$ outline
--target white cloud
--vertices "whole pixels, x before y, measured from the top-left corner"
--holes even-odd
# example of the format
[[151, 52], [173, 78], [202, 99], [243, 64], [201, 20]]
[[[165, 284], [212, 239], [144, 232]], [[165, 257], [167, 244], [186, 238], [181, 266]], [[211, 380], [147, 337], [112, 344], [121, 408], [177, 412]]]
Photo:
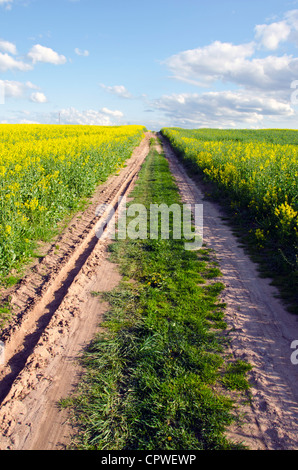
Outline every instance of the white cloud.
[[27, 85], [25, 86], [31, 89], [39, 89], [39, 87], [31, 82], [29, 81], [27, 81], [25, 85]]
[[[84, 110], [79, 110], [74, 107], [66, 108], [60, 110], [48, 112], [18, 110], [20, 111], [9, 111], [5, 112], [5, 116], [1, 116], [1, 105], [0, 107], [0, 123], [25, 123], [56, 124], [60, 123], [66, 125], [83, 125], [106, 126], [112, 126], [119, 125], [119, 119], [124, 115], [119, 111], [112, 111], [106, 108], [99, 110], [90, 109]], [[29, 91], [20, 88], [20, 96], [22, 91]], [[31, 99], [29, 95], [27, 99]]]
[[242, 45], [234, 45], [230, 43], [224, 43], [216, 41], [211, 44], [204, 47], [181, 52], [165, 60], [164, 63], [173, 73], [175, 78], [187, 81], [191, 81], [200, 85], [206, 85], [213, 81], [221, 79], [227, 75], [241, 67], [247, 58], [253, 55], [254, 51], [254, 44], [250, 43]]
[[103, 84], [100, 84], [100, 85], [103, 89], [109, 93], [117, 96], [123, 98], [128, 99], [132, 99], [133, 97], [133, 96], [123, 85], [107, 86]]
[[257, 25], [255, 28], [255, 38], [260, 46], [266, 49], [271, 50], [276, 50], [282, 42], [290, 42], [298, 44], [298, 9], [294, 10], [291, 10], [285, 13], [282, 20], [268, 24]]
[[[4, 97], [5, 101], [7, 98], [22, 99], [31, 99], [32, 95], [33, 94], [34, 95], [35, 93], [32, 93], [32, 89], [38, 89], [38, 87], [32, 83], [30, 82], [23, 83], [23, 82], [7, 80], [0, 80], [0, 86], [3, 90]], [[38, 95], [44, 95], [41, 93], [36, 93]]]
[[102, 113], [110, 115], [116, 118], [120, 118], [123, 117], [123, 113], [121, 111], [117, 110], [111, 110], [105, 107], [101, 109], [101, 111]]
[[30, 99], [32, 102], [39, 103], [46, 103], [47, 101], [47, 99], [43, 92], [35, 92], [33, 94], [32, 92]]
[[256, 39], [261, 42], [259, 43], [267, 49], [272, 50], [276, 50], [281, 42], [286, 41], [289, 37], [291, 32], [291, 28], [289, 24], [285, 21], [280, 21], [268, 25], [264, 24], [255, 26], [256, 35]]
[[73, 107], [69, 108], [60, 110], [61, 124], [68, 124], [91, 125], [99, 125], [108, 126], [114, 124], [111, 120], [110, 116], [105, 113], [91, 109], [83, 111], [80, 111]]
[[277, 56], [270, 55], [263, 58], [252, 58], [255, 51], [253, 43], [236, 46], [229, 43], [222, 43], [217, 41], [208, 46], [182, 52], [167, 59], [165, 63], [171, 71], [176, 79], [199, 85], [210, 85], [216, 81], [220, 81], [226, 84], [232, 83], [246, 89], [264, 93], [278, 95], [281, 100], [289, 99], [289, 94], [290, 84], [298, 75], [298, 58], [289, 55]]
[[[26, 118], [28, 117], [25, 116], [29, 114], [25, 111], [21, 111], [17, 112], [13, 112], [8, 116], [6, 116], [6, 119], [2, 119], [2, 117], [0, 117], [0, 124], [41, 124], [40, 122], [34, 119]], [[1, 109], [0, 107], [0, 111], [1, 113]]]
[[[223, 127], [247, 125], [261, 125], [266, 119], [272, 122], [285, 121], [293, 124], [296, 115], [291, 105], [291, 83], [298, 79], [298, 56], [284, 53], [280, 56], [275, 52], [282, 43], [289, 42], [298, 42], [298, 10], [292, 10], [284, 14], [282, 20], [256, 26], [254, 40], [250, 42], [238, 45], [217, 41], [205, 46], [183, 51], [170, 57], [163, 62], [168, 68], [175, 79], [200, 87], [209, 87], [209, 91], [204, 93], [186, 93], [163, 96], [154, 103], [154, 108], [164, 113], [171, 125], [194, 127], [211, 127], [218, 126]], [[266, 56], [264, 50], [270, 51]], [[221, 91], [217, 91], [219, 84]]]
[[16, 59], [6, 53], [1, 53], [0, 51], [0, 70], [1, 72], [5, 72], [9, 70], [12, 70], [27, 71], [32, 69], [32, 66]]
[[38, 62], [50, 63], [56, 65], [60, 65], [66, 63], [67, 59], [64, 55], [59, 55], [57, 52], [50, 48], [37, 44], [32, 47], [28, 54], [28, 58], [32, 60], [33, 64], [37, 63]]
[[276, 116], [291, 117], [294, 113], [289, 104], [281, 102], [272, 98], [257, 96], [253, 93], [248, 93], [243, 90], [234, 91], [207, 92], [200, 94], [189, 93], [179, 94], [165, 95], [153, 103], [153, 107], [158, 110], [164, 112], [172, 126], [185, 127], [233, 127], [237, 125], [244, 126], [258, 126], [262, 122], [264, 118], [271, 118]]
[[11, 54], [15, 55], [17, 54], [17, 50], [15, 45], [12, 43], [8, 41], [2, 40], [0, 40], [0, 51]]
[[2, 97], [4, 104], [7, 99], [26, 100], [37, 103], [43, 103], [47, 102], [46, 96], [42, 92], [38, 91], [31, 92], [34, 90], [38, 90], [38, 87], [29, 81], [25, 83], [17, 81], [5, 80], [0, 80], [0, 88], [2, 92]]
[[75, 52], [77, 55], [86, 57], [89, 56], [89, 52], [90, 51], [86, 50], [83, 51], [78, 48], [75, 48]]
[[21, 124], [41, 124], [37, 121], [31, 120], [26, 119], [22, 119], [18, 122]]
[[2, 88], [3, 86], [5, 99], [8, 98], [22, 98], [24, 95], [25, 90], [26, 92], [26, 85], [20, 82], [16, 81], [0, 80], [0, 84]]

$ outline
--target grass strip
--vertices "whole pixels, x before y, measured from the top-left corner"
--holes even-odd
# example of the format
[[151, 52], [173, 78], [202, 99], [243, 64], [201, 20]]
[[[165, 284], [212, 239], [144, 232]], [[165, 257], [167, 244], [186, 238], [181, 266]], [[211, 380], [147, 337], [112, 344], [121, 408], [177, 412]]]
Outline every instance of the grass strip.
[[[224, 355], [228, 339], [225, 334], [224, 307], [218, 297], [224, 286], [216, 280], [221, 274], [213, 262], [208, 250], [188, 251], [184, 250], [184, 240], [169, 239], [119, 240], [111, 244], [111, 259], [119, 264], [123, 279], [119, 286], [111, 292], [99, 297], [109, 301], [110, 309], [101, 330], [82, 357], [85, 373], [77, 392], [59, 404], [71, 408], [77, 431], [72, 448], [88, 450], [226, 450], [244, 448], [230, 441], [225, 437], [226, 428], [237, 418], [236, 406], [226, 390], [246, 390], [249, 386], [246, 375], [251, 366], [241, 361], [234, 361]], [[133, 192], [133, 202], [143, 204], [149, 209], [150, 203], [165, 204], [181, 203], [177, 189], [165, 158], [152, 148], [141, 170], [138, 182]]]
[[231, 226], [246, 252], [256, 264], [261, 277], [270, 279], [271, 284], [276, 286], [279, 295], [288, 311], [298, 315], [298, 235], [297, 174], [297, 131], [271, 129], [263, 130], [176, 129], [163, 128], [160, 133], [167, 139], [191, 178], [200, 185], [206, 199], [218, 203], [225, 214], [225, 219]]

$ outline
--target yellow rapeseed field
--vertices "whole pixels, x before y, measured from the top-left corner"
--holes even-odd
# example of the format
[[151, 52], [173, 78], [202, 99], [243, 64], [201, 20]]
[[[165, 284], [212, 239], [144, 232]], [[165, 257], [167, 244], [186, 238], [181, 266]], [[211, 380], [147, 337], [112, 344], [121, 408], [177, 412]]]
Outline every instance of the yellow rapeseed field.
[[267, 247], [273, 250], [282, 252], [284, 259], [288, 265], [298, 272], [298, 131], [290, 130], [260, 130], [256, 131], [242, 130], [228, 130], [206, 129], [189, 130], [174, 128], [166, 128], [161, 131], [170, 141], [174, 148], [186, 163], [194, 170], [200, 171], [217, 184], [229, 198], [231, 207], [249, 219], [248, 227], [260, 249], [264, 248], [268, 240]]
[[123, 126], [117, 127], [57, 125], [4, 125], [0, 126], [0, 276], [8, 273], [11, 269], [30, 257], [36, 240], [46, 240], [51, 236], [53, 227], [67, 214], [75, 210], [83, 199], [91, 195], [98, 184], [103, 181], [112, 173], [120, 169], [144, 136], [144, 126]]

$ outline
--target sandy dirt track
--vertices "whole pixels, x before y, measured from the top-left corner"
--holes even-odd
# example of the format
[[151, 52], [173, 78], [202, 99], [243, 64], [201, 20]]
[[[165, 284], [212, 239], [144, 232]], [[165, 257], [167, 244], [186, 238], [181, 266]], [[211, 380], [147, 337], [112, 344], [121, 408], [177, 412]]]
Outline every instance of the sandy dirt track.
[[[16, 310], [15, 319], [0, 337], [6, 344], [6, 363], [0, 370], [0, 450], [51, 450], [64, 449], [69, 444], [72, 430], [68, 422], [67, 412], [57, 409], [57, 401], [70, 393], [78, 381], [81, 371], [76, 359], [97, 332], [107, 306], [91, 295], [91, 291], [106, 291], [116, 286], [120, 279], [116, 266], [108, 261], [107, 247], [109, 242], [98, 240], [93, 231], [98, 219], [95, 215], [97, 206], [106, 202], [114, 204], [117, 199], [132, 188], [141, 164], [148, 153], [150, 132], [118, 175], [112, 177], [103, 185], [99, 187], [89, 207], [82, 213], [77, 215], [48, 251], [44, 258], [31, 269], [20, 285], [3, 294], [12, 296], [12, 302]], [[231, 339], [231, 352], [236, 357], [249, 361], [254, 367], [251, 374], [253, 403], [242, 405], [241, 412], [245, 412], [244, 426], [230, 428], [229, 436], [248, 445], [250, 449], [298, 449], [298, 367], [291, 364], [291, 343], [298, 338], [298, 318], [287, 313], [278, 299], [274, 297], [275, 291], [267, 281], [258, 277], [256, 267], [246, 256], [229, 227], [222, 221], [220, 209], [215, 205], [205, 200], [201, 191], [189, 177], [167, 143], [163, 141], [164, 149], [184, 202], [204, 204], [204, 242], [215, 251], [223, 276], [220, 280], [226, 286], [221, 299], [227, 303], [226, 318]]]
[[205, 199], [203, 193], [187, 174], [167, 142], [163, 140], [165, 152], [179, 188], [183, 202], [194, 204], [203, 204], [204, 218], [204, 243], [214, 251], [223, 277], [217, 279], [226, 285], [220, 300], [227, 303], [226, 315], [231, 343], [231, 352], [236, 358], [245, 360], [254, 366], [250, 374], [252, 399], [251, 405], [243, 405], [241, 411], [245, 413], [244, 426], [231, 428], [229, 435], [233, 440], [245, 443], [251, 450], [298, 450], [298, 366], [291, 363], [291, 342], [298, 339], [298, 317], [288, 313], [282, 304], [276, 297], [277, 292], [266, 279], [260, 278], [255, 265], [244, 252], [229, 226], [222, 221], [223, 213], [218, 206]]
[[0, 369], [0, 450], [47, 450], [62, 449], [69, 444], [70, 430], [65, 413], [59, 411], [56, 401], [67, 396], [78, 381], [80, 370], [77, 359], [98, 330], [106, 306], [91, 295], [93, 291], [105, 291], [111, 289], [118, 283], [120, 278], [115, 266], [107, 261], [109, 238], [98, 239], [97, 235], [101, 220], [105, 221], [106, 214], [102, 211], [98, 217], [98, 208], [108, 204], [116, 209], [120, 197], [127, 194], [132, 188], [141, 166], [149, 150], [150, 132], [145, 137], [119, 174], [112, 176], [98, 188], [88, 208], [82, 213], [77, 214], [58, 239], [52, 245], [41, 262], [32, 267], [19, 286], [3, 294], [3, 298], [10, 294], [15, 312], [14, 320], [3, 332], [0, 339], [5, 343], [5, 363]]

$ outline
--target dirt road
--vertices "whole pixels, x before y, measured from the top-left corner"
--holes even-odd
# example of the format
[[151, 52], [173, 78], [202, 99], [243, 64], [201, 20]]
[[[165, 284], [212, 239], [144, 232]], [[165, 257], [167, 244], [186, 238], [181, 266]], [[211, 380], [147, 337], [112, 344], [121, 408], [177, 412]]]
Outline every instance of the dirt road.
[[0, 369], [0, 449], [27, 450], [50, 450], [64, 448], [69, 443], [70, 433], [66, 415], [57, 408], [57, 401], [67, 396], [79, 379], [80, 369], [77, 359], [83, 350], [95, 335], [106, 307], [91, 295], [92, 291], [105, 291], [113, 288], [120, 279], [116, 267], [107, 261], [107, 253], [108, 239], [98, 239], [98, 229], [105, 214], [98, 216], [98, 207], [108, 204], [116, 209], [120, 197], [129, 193], [133, 186], [142, 163], [148, 153], [151, 134], [147, 133], [141, 144], [118, 175], [111, 176], [107, 182], [99, 187], [87, 209], [82, 213], [77, 214], [59, 238], [52, 245], [43, 259], [28, 270], [28, 274], [16, 288], [1, 294], [5, 296], [11, 296], [11, 303], [15, 311], [14, 319], [6, 330], [2, 333], [0, 339], [5, 343], [5, 363]]
[[216, 258], [223, 276], [219, 280], [225, 284], [226, 288], [223, 292], [222, 301], [227, 303], [226, 316], [231, 340], [231, 351], [237, 358], [245, 360], [254, 366], [250, 376], [252, 385], [252, 404], [243, 405], [241, 411], [246, 413], [245, 424], [242, 428], [235, 427], [229, 431], [230, 437], [247, 445], [254, 450], [298, 450], [298, 366], [291, 363], [291, 342], [298, 339], [298, 317], [288, 313], [276, 296], [277, 292], [266, 279], [260, 278], [255, 265], [244, 252], [229, 226], [222, 221], [223, 213], [215, 204], [205, 200], [202, 192], [189, 177], [168, 144], [163, 140], [164, 148], [172, 171], [176, 179], [183, 201], [192, 204], [203, 204], [204, 240], [208, 248], [215, 250]]
[[[57, 401], [67, 396], [76, 385], [81, 371], [77, 361], [78, 357], [100, 327], [100, 322], [107, 307], [91, 295], [92, 291], [104, 291], [113, 288], [120, 280], [117, 267], [109, 262], [107, 252], [108, 240], [98, 240], [94, 230], [99, 219], [95, 212], [99, 204], [108, 203], [116, 206], [119, 196], [125, 194], [132, 188], [141, 164], [148, 153], [150, 135], [149, 133], [119, 174], [112, 177], [103, 185], [99, 187], [89, 207], [82, 213], [77, 215], [47, 252], [44, 258], [30, 269], [20, 285], [3, 294], [12, 296], [12, 303], [15, 309], [15, 319], [0, 338], [5, 344], [6, 363], [0, 370], [0, 450], [49, 450], [64, 449], [70, 441], [71, 429], [67, 421], [67, 414], [57, 408]], [[235, 440], [242, 441], [252, 449], [298, 449], [298, 367], [291, 364], [291, 343], [298, 338], [298, 327], [297, 318], [287, 313], [280, 302], [274, 297], [275, 291], [266, 280], [259, 278], [254, 264], [247, 258], [230, 229], [222, 220], [220, 210], [213, 204], [205, 200], [201, 191], [187, 175], [168, 145], [164, 142], [165, 152], [178, 185], [184, 202], [204, 204], [204, 242], [215, 251], [223, 275], [220, 279], [226, 286], [221, 299], [227, 303], [226, 317], [231, 339], [231, 352], [236, 357], [249, 361], [254, 367], [251, 373], [253, 403], [244, 403], [240, 411], [246, 413], [244, 426], [231, 428], [228, 435]]]

